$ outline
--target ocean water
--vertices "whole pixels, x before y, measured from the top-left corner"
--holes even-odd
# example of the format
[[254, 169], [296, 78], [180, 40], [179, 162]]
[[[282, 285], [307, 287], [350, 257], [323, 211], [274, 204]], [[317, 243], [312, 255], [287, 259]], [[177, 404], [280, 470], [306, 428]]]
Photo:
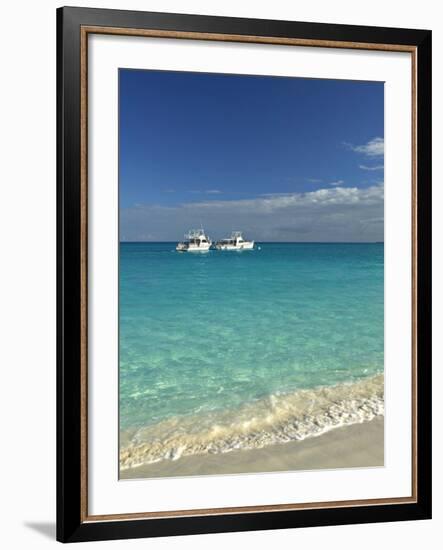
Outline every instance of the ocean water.
[[253, 251], [211, 251], [207, 253], [176, 253], [174, 243], [120, 243], [120, 363], [119, 372], [120, 396], [120, 468], [126, 468], [140, 464], [177, 458], [183, 455], [225, 452], [240, 448], [253, 448], [318, 435], [337, 426], [369, 420], [383, 412], [384, 312], [384, 244], [342, 244], [262, 243]]

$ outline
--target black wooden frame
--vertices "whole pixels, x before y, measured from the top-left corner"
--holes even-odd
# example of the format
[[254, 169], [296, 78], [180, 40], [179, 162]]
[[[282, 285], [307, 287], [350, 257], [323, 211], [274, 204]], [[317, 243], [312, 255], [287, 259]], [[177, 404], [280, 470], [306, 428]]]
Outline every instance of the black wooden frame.
[[[264, 20], [82, 8], [58, 8], [57, 14], [57, 301], [57, 540], [66, 542], [285, 528], [297, 527], [421, 519], [431, 518], [431, 32], [423, 30], [336, 25]], [[81, 332], [80, 327], [80, 177], [81, 132], [80, 109], [80, 26], [113, 27], [293, 38], [413, 46], [417, 47], [417, 165], [417, 364], [416, 398], [417, 412], [417, 499], [415, 503], [388, 504], [223, 514], [143, 519], [83, 522], [80, 509], [81, 447], [80, 426], [81, 404], [80, 351]]]

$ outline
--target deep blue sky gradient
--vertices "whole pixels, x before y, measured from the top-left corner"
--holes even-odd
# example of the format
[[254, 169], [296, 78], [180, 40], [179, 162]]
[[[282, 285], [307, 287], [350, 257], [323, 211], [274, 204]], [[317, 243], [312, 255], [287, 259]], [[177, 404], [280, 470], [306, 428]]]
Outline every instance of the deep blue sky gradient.
[[[331, 187], [339, 180], [341, 187], [367, 188], [383, 180], [383, 172], [374, 168], [380, 164], [380, 159], [357, 153], [351, 148], [384, 136], [384, 83], [277, 77], [234, 75], [121, 69], [119, 73], [119, 131], [120, 209], [127, 209], [139, 205], [174, 206], [201, 201], [239, 200], [280, 193], [303, 193]], [[375, 170], [363, 170], [362, 164]]]

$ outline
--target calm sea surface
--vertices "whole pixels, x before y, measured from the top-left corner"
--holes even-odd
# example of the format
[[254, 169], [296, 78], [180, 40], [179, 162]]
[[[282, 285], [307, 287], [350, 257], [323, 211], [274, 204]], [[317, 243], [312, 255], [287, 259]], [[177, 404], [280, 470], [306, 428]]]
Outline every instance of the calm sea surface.
[[[128, 465], [199, 452], [214, 452], [275, 442], [276, 433], [289, 439], [309, 435], [323, 417], [336, 425], [379, 413], [381, 404], [384, 342], [383, 244], [292, 244], [262, 243], [253, 251], [211, 251], [207, 253], [176, 253], [174, 243], [121, 243], [120, 251], [120, 429], [131, 436], [126, 444], [134, 448], [144, 446], [137, 459], [126, 458]], [[341, 409], [333, 413], [335, 404]]]

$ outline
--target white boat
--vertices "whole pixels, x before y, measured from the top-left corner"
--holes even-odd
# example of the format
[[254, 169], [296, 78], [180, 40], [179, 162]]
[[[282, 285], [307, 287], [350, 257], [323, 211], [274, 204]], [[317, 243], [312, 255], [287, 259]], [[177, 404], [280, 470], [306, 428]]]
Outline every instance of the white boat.
[[180, 252], [208, 252], [212, 244], [212, 243], [208, 236], [207, 237], [203, 229], [203, 228], [195, 230], [190, 230], [189, 233], [185, 235], [185, 240], [177, 244], [176, 250]]
[[243, 238], [242, 232], [238, 231], [234, 231], [229, 238], [218, 241], [215, 245], [216, 250], [250, 250], [254, 248], [254, 241], [248, 241]]

